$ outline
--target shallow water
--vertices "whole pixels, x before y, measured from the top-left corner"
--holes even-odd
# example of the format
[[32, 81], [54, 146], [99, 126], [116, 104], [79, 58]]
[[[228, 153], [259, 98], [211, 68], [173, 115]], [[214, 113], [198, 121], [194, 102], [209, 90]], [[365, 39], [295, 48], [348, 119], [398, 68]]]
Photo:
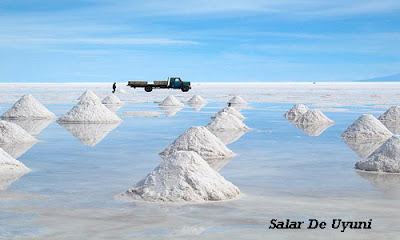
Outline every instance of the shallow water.
[[[385, 238], [396, 239], [399, 233], [400, 197], [397, 179], [376, 178], [358, 174], [354, 169], [354, 163], [360, 158], [338, 137], [360, 114], [360, 109], [342, 107], [349, 111], [326, 112], [327, 116], [335, 121], [335, 125], [329, 127], [318, 136], [309, 136], [282, 116], [291, 104], [250, 103], [251, 108], [240, 111], [248, 118], [244, 121], [252, 129], [236, 141], [227, 146], [238, 154], [220, 170], [220, 174], [240, 188], [243, 194], [238, 199], [219, 203], [180, 205], [145, 203], [126, 203], [117, 201], [114, 196], [126, 190], [149, 173], [160, 163], [161, 159], [157, 154], [190, 126], [205, 126], [214, 114], [226, 104], [220, 103], [210, 103], [197, 112], [187, 105], [172, 117], [153, 103], [129, 103], [117, 111], [124, 121], [114, 128], [84, 132], [81, 127], [74, 134], [53, 121], [36, 137], [42, 141], [33, 146], [17, 159], [33, 170], [0, 192], [0, 238], [33, 239], [93, 239], [97, 238], [130, 239], [135, 237], [153, 239], [229, 239], [264, 239], [268, 238], [291, 239], [380, 239]], [[373, 219], [372, 230], [346, 230], [343, 234], [338, 230], [268, 230], [269, 222], [272, 218], [300, 220], [315, 218], [330, 222], [332, 218], [362, 221]], [[45, 105], [59, 116], [71, 108], [74, 104]], [[159, 117], [138, 117], [130, 112], [161, 112]], [[363, 113], [373, 113], [386, 110], [371, 106], [362, 108]], [[2, 104], [1, 114], [12, 105]]]

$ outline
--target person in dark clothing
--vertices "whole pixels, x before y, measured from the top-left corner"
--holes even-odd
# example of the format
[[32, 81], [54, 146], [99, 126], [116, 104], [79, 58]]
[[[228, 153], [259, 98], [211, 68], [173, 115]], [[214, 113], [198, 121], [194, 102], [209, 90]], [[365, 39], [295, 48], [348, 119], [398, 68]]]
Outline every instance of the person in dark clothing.
[[113, 93], [115, 93], [116, 89], [116, 83], [115, 81], [112, 87], [113, 89]]
[[231, 103], [228, 103], [228, 107], [231, 107]]

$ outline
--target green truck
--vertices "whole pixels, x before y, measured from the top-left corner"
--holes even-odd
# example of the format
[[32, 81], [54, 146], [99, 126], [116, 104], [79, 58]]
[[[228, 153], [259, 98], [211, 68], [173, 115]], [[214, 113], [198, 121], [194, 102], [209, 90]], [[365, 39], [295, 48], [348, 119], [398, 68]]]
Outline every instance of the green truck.
[[149, 83], [146, 81], [128, 81], [127, 87], [128, 86], [135, 88], [143, 88], [147, 92], [151, 92], [154, 88], [167, 89], [180, 89], [184, 92], [188, 92], [191, 88], [191, 83], [187, 81], [182, 81], [180, 77], [170, 77], [165, 81], [154, 81], [154, 83]]

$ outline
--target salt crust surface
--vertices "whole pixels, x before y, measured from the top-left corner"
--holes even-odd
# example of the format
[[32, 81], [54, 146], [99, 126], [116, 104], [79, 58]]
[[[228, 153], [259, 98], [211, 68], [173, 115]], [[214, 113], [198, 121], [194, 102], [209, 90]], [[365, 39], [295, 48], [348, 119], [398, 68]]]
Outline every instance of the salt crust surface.
[[1, 120], [3, 121], [0, 121], [0, 144], [21, 143], [34, 142], [38, 141], [22, 128], [19, 125], [5, 121]]
[[240, 112], [233, 107], [225, 107], [222, 109], [211, 118], [212, 119], [216, 118], [219, 113], [221, 112], [225, 112], [232, 115], [236, 117], [240, 120], [243, 121], [245, 118]]
[[210, 123], [206, 125], [206, 128], [211, 131], [211, 132], [216, 131], [243, 130], [249, 130], [250, 128], [246, 126], [243, 122], [233, 115], [230, 114], [226, 112], [220, 112], [215, 115], [215, 117]]
[[22, 96], [12, 107], [5, 112], [2, 116], [3, 119], [9, 119], [7, 118], [14, 119], [54, 119], [56, 118], [55, 114], [50, 111], [45, 107], [37, 100], [30, 94], [25, 94], [27, 95]]
[[185, 105], [177, 99], [172, 95], [171, 95], [169, 96], [162, 101], [159, 105], [160, 106], [175, 106], [182, 107]]
[[110, 94], [105, 98], [102, 100], [103, 105], [104, 104], [116, 105], [120, 105], [124, 104], [118, 97], [111, 93], [112, 94]]
[[228, 103], [235, 104], [241, 104], [243, 105], [248, 103], [240, 96], [236, 96], [234, 97], [228, 101]]
[[207, 104], [207, 101], [204, 99], [199, 95], [195, 95], [187, 102], [194, 105], [202, 105]]
[[226, 180], [219, 174], [210, 167], [208, 163], [201, 158], [197, 153], [189, 151], [178, 151], [173, 153], [149, 174], [122, 195], [127, 199], [161, 202], [192, 202], [196, 203], [225, 200], [235, 198], [240, 194], [240, 190], [230, 182]]
[[349, 126], [341, 136], [341, 138], [346, 139], [350, 138], [369, 139], [386, 139], [392, 136], [392, 133], [377, 119], [373, 116], [368, 114], [364, 114], [357, 119], [353, 124]]
[[159, 154], [163, 157], [166, 157], [177, 151], [193, 151], [197, 153], [204, 158], [226, 158], [236, 156], [233, 152], [225, 146], [225, 144], [207, 129], [201, 126], [196, 126], [188, 129], [183, 134], [176, 138], [176, 140], [164, 150]]
[[287, 111], [284, 115], [285, 118], [291, 121], [296, 121], [298, 118], [309, 110], [309, 108], [302, 104], [297, 104], [299, 105], [294, 105], [291, 109]]

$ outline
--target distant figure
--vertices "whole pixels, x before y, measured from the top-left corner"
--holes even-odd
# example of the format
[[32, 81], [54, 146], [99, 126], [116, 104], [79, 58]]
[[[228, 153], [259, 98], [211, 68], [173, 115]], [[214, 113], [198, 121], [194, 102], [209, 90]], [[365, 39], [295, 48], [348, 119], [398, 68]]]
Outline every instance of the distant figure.
[[228, 103], [228, 107], [231, 107], [231, 103]]
[[115, 93], [116, 89], [116, 83], [115, 81], [112, 87], [113, 89], [113, 93]]

